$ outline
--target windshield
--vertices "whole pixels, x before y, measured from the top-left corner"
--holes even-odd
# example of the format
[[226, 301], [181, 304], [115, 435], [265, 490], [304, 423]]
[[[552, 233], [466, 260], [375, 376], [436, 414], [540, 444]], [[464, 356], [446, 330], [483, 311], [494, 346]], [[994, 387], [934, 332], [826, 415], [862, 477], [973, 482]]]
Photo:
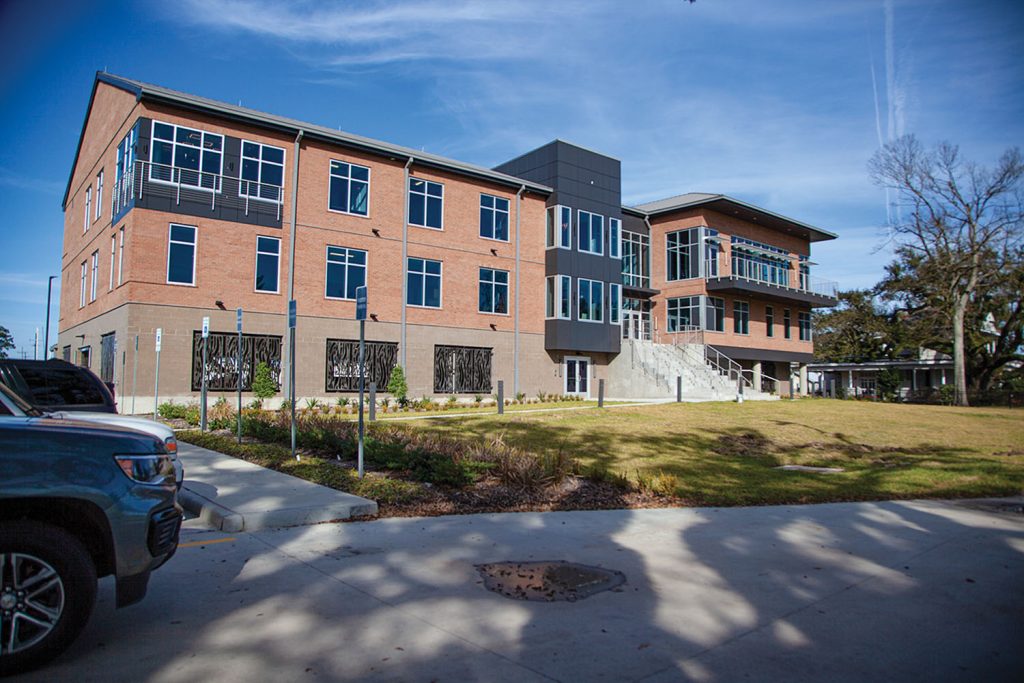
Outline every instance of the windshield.
[[10, 402], [16, 405], [18, 409], [25, 413], [26, 416], [33, 417], [41, 417], [44, 413], [27, 402], [12, 390], [4, 384], [0, 383], [0, 390]]

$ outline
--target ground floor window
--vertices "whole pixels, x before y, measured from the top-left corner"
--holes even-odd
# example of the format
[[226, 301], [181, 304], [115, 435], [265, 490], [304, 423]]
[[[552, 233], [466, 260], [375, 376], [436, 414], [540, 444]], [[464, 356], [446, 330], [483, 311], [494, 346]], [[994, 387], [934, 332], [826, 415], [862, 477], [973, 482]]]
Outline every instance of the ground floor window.
[[[212, 391], [237, 391], [239, 370], [242, 375], [242, 391], [250, 391], [254, 372], [257, 365], [262, 362], [269, 366], [273, 377], [277, 380], [280, 376], [281, 364], [282, 337], [273, 335], [242, 334], [241, 368], [238, 367], [238, 333], [214, 332], [210, 331], [208, 339], [206, 370], [207, 390]], [[200, 330], [193, 330], [192, 374], [191, 385], [192, 391], [200, 391], [202, 387], [203, 341]]]
[[[326, 376], [325, 389], [329, 392], [357, 392], [359, 388], [359, 340], [343, 339], [326, 339]], [[391, 373], [396, 365], [398, 356], [398, 344], [394, 342], [366, 341], [365, 346], [365, 386], [367, 390], [370, 383], [375, 383], [378, 389], [382, 391], [386, 389]]]
[[100, 379], [104, 382], [113, 382], [114, 378], [114, 372], [116, 348], [115, 333], [112, 332], [107, 334], [102, 335], [100, 340], [101, 352]]
[[711, 331], [724, 332], [725, 304], [724, 299], [713, 297], [707, 297], [706, 312], [705, 329]]
[[667, 302], [667, 329], [669, 333], [679, 332], [691, 327], [700, 327], [700, 296], [690, 296], [688, 297], [670, 298]]
[[450, 394], [457, 393], [490, 393], [492, 389], [492, 348], [459, 346], [435, 345], [434, 360], [434, 392]]

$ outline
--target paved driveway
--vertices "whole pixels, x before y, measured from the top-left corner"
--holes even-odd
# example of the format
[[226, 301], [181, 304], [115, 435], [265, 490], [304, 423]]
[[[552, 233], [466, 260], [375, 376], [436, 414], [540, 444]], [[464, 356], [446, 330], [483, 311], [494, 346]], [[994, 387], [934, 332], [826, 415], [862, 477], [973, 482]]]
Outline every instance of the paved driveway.
[[[238, 681], [289, 680], [469, 681], [622, 680], [934, 681], [941, 680], [1016, 681], [1024, 667], [1024, 516], [937, 501], [781, 507], [505, 514], [333, 524], [233, 535], [188, 528], [177, 556], [154, 576], [145, 602], [123, 610], [112, 610], [112, 586], [105, 580], [96, 613], [83, 637], [61, 659], [26, 680]], [[506, 560], [567, 560], [619, 570], [627, 577], [622, 588], [574, 602], [518, 602], [485, 590], [474, 564]]]

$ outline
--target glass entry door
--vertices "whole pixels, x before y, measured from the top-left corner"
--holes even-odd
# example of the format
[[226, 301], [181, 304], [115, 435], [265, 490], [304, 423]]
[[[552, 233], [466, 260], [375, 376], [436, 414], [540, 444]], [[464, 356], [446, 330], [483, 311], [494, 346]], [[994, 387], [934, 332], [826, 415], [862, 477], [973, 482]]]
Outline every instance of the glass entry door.
[[622, 323], [622, 338], [648, 341], [651, 340], [651, 318], [650, 301], [633, 298], [625, 298], [623, 302]]
[[564, 393], [570, 395], [577, 395], [589, 397], [589, 385], [590, 361], [588, 357], [566, 357], [564, 372], [565, 384]]

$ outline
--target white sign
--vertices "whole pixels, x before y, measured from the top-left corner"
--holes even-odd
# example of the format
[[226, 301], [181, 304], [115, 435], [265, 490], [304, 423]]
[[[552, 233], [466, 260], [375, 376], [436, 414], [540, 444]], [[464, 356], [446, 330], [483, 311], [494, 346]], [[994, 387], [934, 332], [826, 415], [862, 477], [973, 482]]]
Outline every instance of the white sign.
[[203, 317], [202, 322], [202, 338], [208, 338], [209, 334], [209, 317]]
[[162, 333], [162, 328], [157, 328], [156, 332], [155, 351], [159, 352], [161, 351]]

